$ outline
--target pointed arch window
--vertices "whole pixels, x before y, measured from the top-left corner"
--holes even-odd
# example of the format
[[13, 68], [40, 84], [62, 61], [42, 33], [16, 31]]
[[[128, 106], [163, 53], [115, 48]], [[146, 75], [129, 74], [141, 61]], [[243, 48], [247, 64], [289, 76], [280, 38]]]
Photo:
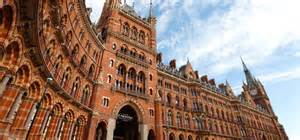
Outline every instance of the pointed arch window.
[[139, 42], [143, 44], [145, 44], [145, 33], [142, 31], [140, 31], [139, 36]]
[[94, 64], [91, 64], [90, 69], [89, 67], [88, 77], [92, 79], [94, 74], [95, 68]]
[[132, 37], [130, 37], [134, 40], [137, 40], [138, 38], [138, 31], [136, 27], [133, 27], [132, 30]]
[[73, 57], [77, 56], [77, 55], [79, 52], [79, 45], [77, 43], [73, 48], [72, 52], [71, 53]]
[[76, 77], [76, 78], [75, 82], [73, 82], [71, 90], [71, 96], [75, 97], [77, 92], [79, 88], [80, 81], [80, 77]]
[[68, 80], [69, 80], [69, 76], [71, 73], [71, 69], [69, 66], [64, 73], [62, 78], [61, 81], [60, 85], [63, 87], [65, 87]]
[[80, 62], [80, 66], [83, 67], [85, 66], [87, 62], [87, 58], [86, 55], [83, 55]]
[[123, 33], [125, 36], [129, 36], [130, 28], [129, 29], [129, 24], [126, 22], [123, 26]]
[[62, 57], [60, 54], [54, 64], [53, 69], [54, 74], [56, 75], [58, 72], [58, 70], [62, 62]]
[[87, 104], [87, 102], [89, 98], [90, 94], [90, 90], [88, 85], [87, 84], [83, 90], [83, 93], [81, 99], [81, 103], [83, 104]]

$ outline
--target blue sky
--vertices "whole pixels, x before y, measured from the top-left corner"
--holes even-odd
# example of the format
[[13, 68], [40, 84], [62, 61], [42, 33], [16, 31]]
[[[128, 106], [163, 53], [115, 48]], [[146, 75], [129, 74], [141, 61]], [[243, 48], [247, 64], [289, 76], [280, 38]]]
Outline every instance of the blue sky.
[[[202, 76], [206, 74], [211, 78], [215, 78], [218, 83], [224, 82], [228, 79], [234, 88], [236, 94], [240, 94], [242, 82], [245, 78], [244, 77], [240, 60], [241, 55], [252, 73], [257, 78], [261, 80], [267, 91], [274, 109], [280, 121], [284, 126], [291, 140], [300, 140], [300, 112], [298, 108], [300, 105], [300, 95], [297, 87], [300, 87], [300, 49], [300, 1], [296, 0], [190, 0], [153, 0], [154, 8], [154, 12], [157, 18], [158, 50], [163, 53], [164, 62], [168, 63], [170, 59], [176, 58], [179, 66], [185, 64], [188, 57], [196, 70], [197, 68]], [[97, 22], [101, 12], [104, 0], [86, 0], [86, 5], [94, 10], [91, 15], [92, 21]], [[126, 0], [130, 6], [134, 1], [136, 10], [140, 15], [144, 16], [148, 15], [149, 4], [149, 0]]]

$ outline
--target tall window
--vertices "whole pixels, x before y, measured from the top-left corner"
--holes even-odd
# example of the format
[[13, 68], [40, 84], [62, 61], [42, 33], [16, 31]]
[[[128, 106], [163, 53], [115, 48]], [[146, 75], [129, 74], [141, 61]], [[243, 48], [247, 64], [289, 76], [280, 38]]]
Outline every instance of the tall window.
[[109, 67], [113, 67], [114, 65], [114, 60], [111, 59], [109, 62]]
[[81, 103], [86, 104], [87, 104], [87, 101], [90, 95], [88, 94], [90, 94], [89, 87], [90, 86], [86, 85], [83, 91], [83, 93], [81, 99]]
[[83, 55], [80, 62], [80, 66], [83, 67], [84, 67], [87, 62], [87, 57], [84, 55]]
[[76, 79], [74, 83], [73, 81], [71, 92], [71, 96], [75, 97], [78, 90], [80, 81], [80, 77], [76, 77]]
[[173, 116], [171, 111], [169, 110], [167, 119], [167, 123], [168, 125], [172, 125]]
[[89, 69], [88, 76], [89, 78], [93, 78], [93, 73], [94, 75], [95, 68], [94, 64], [91, 64], [90, 68]]
[[129, 31], [130, 33], [129, 28], [129, 24], [126, 22], [123, 26], [123, 33], [125, 36], [129, 36]]
[[69, 76], [71, 72], [71, 68], [69, 66], [64, 73], [62, 78], [61, 81], [60, 85], [63, 87], [65, 87], [68, 80], [69, 80]]
[[133, 27], [132, 30], [132, 37], [130, 37], [134, 40], [137, 40], [138, 36], [138, 32], [136, 27]]
[[109, 98], [105, 97], [103, 97], [102, 106], [104, 107], [108, 107], [109, 105]]
[[180, 97], [176, 96], [176, 102], [175, 103], [178, 108], [179, 106], [179, 98]]

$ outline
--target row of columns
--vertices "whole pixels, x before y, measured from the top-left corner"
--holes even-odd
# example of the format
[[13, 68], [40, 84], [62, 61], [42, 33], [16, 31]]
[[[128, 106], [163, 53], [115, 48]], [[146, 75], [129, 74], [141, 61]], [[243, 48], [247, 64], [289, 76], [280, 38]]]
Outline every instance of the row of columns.
[[[0, 100], [1, 98], [0, 107], [1, 111], [0, 115], [0, 119], [7, 122], [7, 127], [12, 129], [6, 129], [6, 133], [11, 137], [12, 132], [17, 134], [21, 127], [26, 131], [25, 136], [28, 133], [29, 138], [37, 138], [54, 137], [58, 138], [59, 137], [63, 139], [74, 139], [74, 137], [81, 139], [83, 137], [83, 133], [84, 129], [83, 125], [76, 125], [76, 123], [72, 121], [64, 121], [64, 117], [57, 116], [51, 115], [51, 111], [44, 108], [37, 109], [37, 104], [35, 100], [27, 97], [27, 90], [16, 86], [8, 86], [9, 81], [13, 75], [7, 74], [0, 79]], [[33, 120], [36, 113], [37, 113], [37, 117]], [[20, 114], [17, 117], [17, 113]], [[30, 107], [26, 108], [23, 107]], [[31, 127], [29, 126], [34, 125]]]

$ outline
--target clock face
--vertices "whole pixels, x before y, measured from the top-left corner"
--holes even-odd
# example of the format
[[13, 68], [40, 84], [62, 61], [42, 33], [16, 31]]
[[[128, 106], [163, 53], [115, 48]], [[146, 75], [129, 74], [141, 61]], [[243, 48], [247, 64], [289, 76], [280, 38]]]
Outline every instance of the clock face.
[[252, 95], [256, 95], [257, 94], [257, 90], [255, 89], [254, 89], [250, 91], [251, 96]]

